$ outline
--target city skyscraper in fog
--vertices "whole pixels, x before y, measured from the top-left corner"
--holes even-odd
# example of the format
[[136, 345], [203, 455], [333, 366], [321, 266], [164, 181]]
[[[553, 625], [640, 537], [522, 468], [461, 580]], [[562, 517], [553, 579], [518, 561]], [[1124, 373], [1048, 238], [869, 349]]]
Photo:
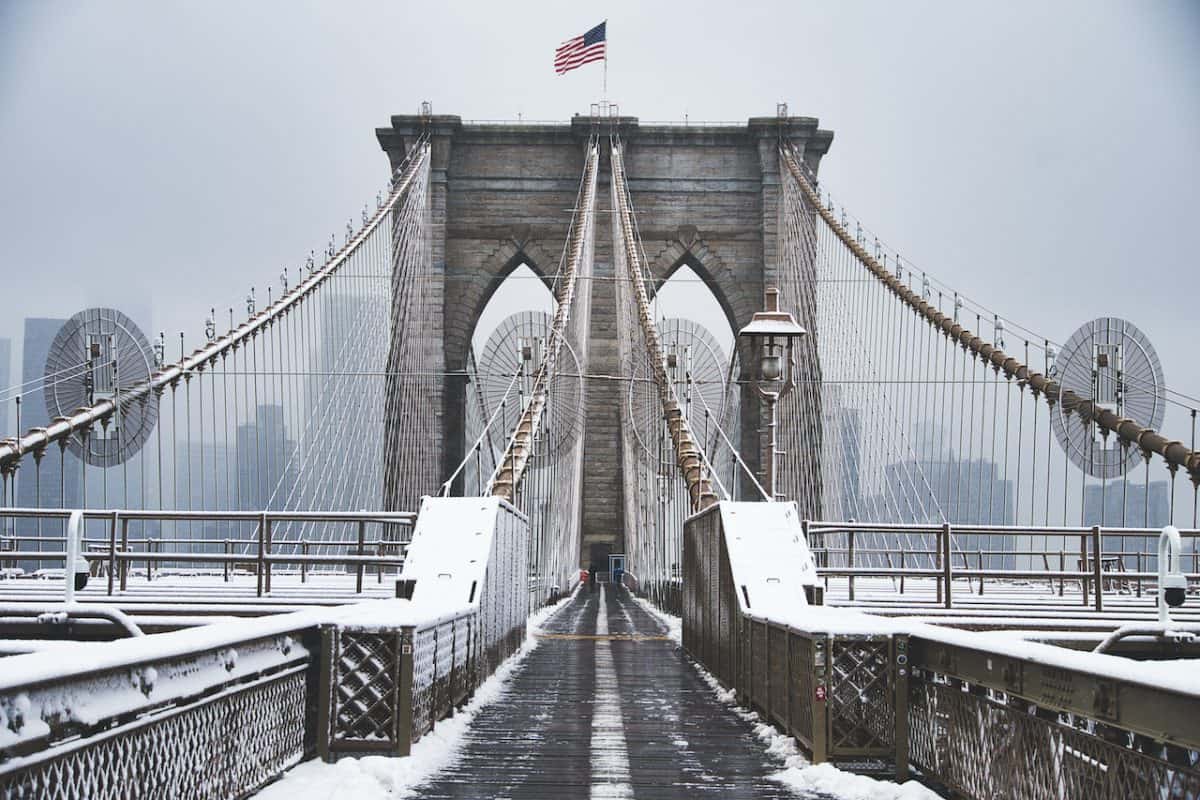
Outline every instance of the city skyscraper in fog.
[[[46, 448], [39, 462], [29, 455], [24, 458], [18, 473], [17, 504], [21, 507], [79, 507], [83, 504], [82, 491], [81, 461], [69, 451], [55, 445]], [[47, 425], [51, 421], [47, 410], [43, 382], [48, 354], [55, 337], [66, 320], [51, 318], [26, 318], [24, 324], [21, 381], [27, 387], [21, 396], [19, 426], [23, 431]]]
[[17, 432], [10, 429], [10, 424], [15, 424], [15, 420], [10, 420], [10, 407], [14, 404], [5, 392], [13, 385], [11, 369], [12, 360], [11, 345], [11, 340], [6, 338], [0, 338], [0, 437], [16, 434]]
[[283, 510], [293, 491], [297, 478], [297, 469], [293, 462], [294, 442], [288, 439], [282, 405], [260, 405], [257, 409], [255, 422], [238, 425], [236, 443], [238, 482], [240, 493], [240, 502], [242, 510]]

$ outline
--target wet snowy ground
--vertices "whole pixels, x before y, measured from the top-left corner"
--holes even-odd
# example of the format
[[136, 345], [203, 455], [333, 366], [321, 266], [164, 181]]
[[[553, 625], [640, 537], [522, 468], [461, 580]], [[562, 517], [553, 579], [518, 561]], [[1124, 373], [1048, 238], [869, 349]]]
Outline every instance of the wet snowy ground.
[[300, 766], [259, 795], [265, 800], [308, 800], [333, 797], [378, 798], [835, 798], [839, 800], [882, 800], [935, 797], [916, 784], [898, 786], [807, 764], [789, 740], [757, 721], [755, 715], [734, 707], [678, 649], [678, 623], [641, 604], [621, 588], [605, 587], [580, 592], [543, 621], [533, 621], [527, 647], [481, 688], [465, 711], [436, 725], [434, 732], [418, 742], [411, 757], [345, 759], [331, 766], [314, 761]]

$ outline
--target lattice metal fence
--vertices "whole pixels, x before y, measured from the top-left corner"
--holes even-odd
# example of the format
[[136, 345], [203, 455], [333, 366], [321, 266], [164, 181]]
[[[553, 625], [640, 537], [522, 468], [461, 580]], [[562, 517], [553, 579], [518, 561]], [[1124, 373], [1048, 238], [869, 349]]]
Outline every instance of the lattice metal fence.
[[967, 798], [1018, 800], [1150, 798], [1157, 800], [1200, 798], [1200, 692], [1136, 681], [1098, 661], [1092, 670], [1074, 660], [1029, 656], [982, 637], [969, 646], [953, 639], [896, 632], [894, 626], [850, 629], [818, 608], [790, 610], [787, 624], [739, 608], [719, 515], [702, 512], [689, 520], [685, 531], [684, 648], [726, 686], [736, 687], [740, 701], [798, 740], [816, 762], [832, 760], [857, 769], [882, 770], [890, 763], [901, 780], [913, 769], [923, 780]]
[[349, 748], [364, 751], [394, 751], [400, 739], [396, 710], [399, 704], [402, 642], [403, 638], [399, 630], [384, 631], [341, 629], [331, 626], [325, 629], [326, 664], [322, 674], [327, 676], [330, 699], [329, 718], [321, 723], [328, 726], [332, 749]]
[[[7, 800], [88, 798], [122, 800], [141, 798], [229, 798], [249, 795], [313, 752], [315, 709], [310, 651], [299, 642], [310, 637], [307, 631], [294, 631], [282, 637], [243, 642], [166, 659], [133, 661], [120, 669], [62, 677], [0, 692], [10, 740], [29, 730], [35, 735], [0, 749], [0, 798]], [[95, 718], [86, 703], [107, 691], [109, 714]], [[12, 713], [22, 709], [27, 718]]]
[[304, 757], [307, 680], [303, 670], [282, 676], [272, 677], [230, 693], [109, 731], [95, 742], [81, 746], [36, 766], [0, 776], [0, 797], [33, 800], [129, 800], [133, 798], [226, 798], [243, 796], [259, 788]]
[[890, 636], [853, 636], [800, 630], [761, 618], [745, 616], [742, 625], [743, 637], [741, 647], [745, 665], [736, 684], [744, 703], [761, 711], [767, 719], [800, 741], [816, 761], [870, 761], [881, 767], [894, 758], [896, 738], [895, 694], [904, 688], [903, 677], [891, 668], [895, 646]]
[[471, 696], [475, 689], [518, 649], [524, 639], [528, 607], [528, 565], [529, 527], [523, 516], [504, 503], [498, 513], [481, 587], [473, 585], [463, 607], [449, 613], [429, 614], [416, 598], [408, 616], [392, 625], [329, 624], [322, 627], [324, 645], [322, 701], [318, 746], [322, 757], [330, 761], [338, 756], [371, 753], [407, 754], [414, 743]]
[[1196, 765], [1196, 753], [1082, 717], [1049, 711], [1019, 698], [934, 674], [917, 672], [910, 686], [909, 700], [911, 764], [936, 781], [967, 797], [992, 798], [1123, 800], [1130, 798], [1200, 798], [1200, 773]]
[[891, 666], [893, 656], [891, 636], [847, 636], [830, 636], [831, 662], [829, 696], [830, 753], [834, 755], [890, 756], [895, 740], [895, 704], [897, 675]]

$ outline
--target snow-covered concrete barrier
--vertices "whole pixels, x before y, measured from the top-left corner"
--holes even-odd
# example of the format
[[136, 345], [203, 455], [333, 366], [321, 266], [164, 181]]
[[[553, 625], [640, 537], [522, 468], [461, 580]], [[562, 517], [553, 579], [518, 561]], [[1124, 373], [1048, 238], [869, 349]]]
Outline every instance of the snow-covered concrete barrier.
[[1147, 662], [1029, 642], [1006, 633], [964, 631], [811, 604], [810, 576], [800, 523], [786, 504], [758, 504], [769, 511], [745, 513], [734, 504], [722, 503], [687, 520], [684, 536], [683, 643], [688, 652], [746, 704], [798, 740], [814, 762], [831, 761], [862, 770], [893, 770], [901, 780], [911, 773], [960, 797], [1053, 800], [1064, 798], [1200, 797], [1200, 680], [1191, 661]]
[[344, 619], [323, 625], [323, 661], [318, 750], [326, 761], [345, 755], [379, 754], [408, 755], [411, 746], [440, 719], [465, 702], [476, 687], [521, 646], [529, 613], [528, 572], [529, 527], [526, 518], [508, 503], [496, 498], [427, 498], [423, 501], [398, 587], [407, 598], [394, 611], [383, 607], [378, 615]]

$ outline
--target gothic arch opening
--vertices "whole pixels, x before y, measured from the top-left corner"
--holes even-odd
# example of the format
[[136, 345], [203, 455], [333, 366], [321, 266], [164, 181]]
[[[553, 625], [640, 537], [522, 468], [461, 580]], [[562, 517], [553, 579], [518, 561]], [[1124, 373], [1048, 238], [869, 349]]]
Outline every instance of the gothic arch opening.
[[694, 266], [686, 261], [681, 261], [658, 287], [652, 302], [652, 307], [656, 320], [673, 319], [687, 319], [704, 328], [714, 339], [721, 349], [727, 361], [735, 348], [735, 334], [728, 309], [723, 305], [709, 283]]

